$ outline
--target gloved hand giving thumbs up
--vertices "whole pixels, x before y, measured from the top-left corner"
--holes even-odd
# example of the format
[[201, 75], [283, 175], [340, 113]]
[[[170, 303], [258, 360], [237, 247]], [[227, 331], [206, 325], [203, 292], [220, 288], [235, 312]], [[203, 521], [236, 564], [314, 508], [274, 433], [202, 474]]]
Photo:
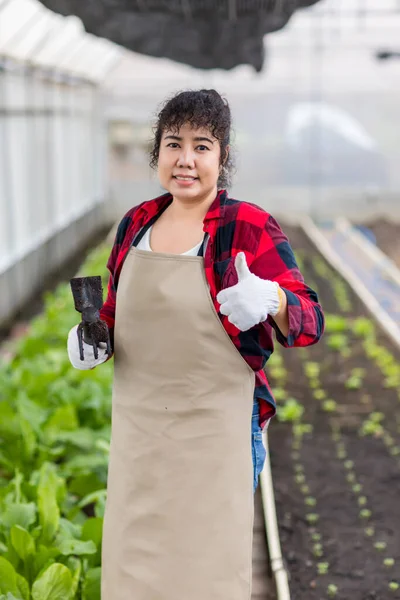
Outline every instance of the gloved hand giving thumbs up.
[[228, 320], [241, 331], [246, 331], [252, 327], [266, 320], [268, 315], [276, 316], [280, 309], [281, 303], [279, 286], [277, 282], [262, 279], [250, 272], [244, 252], [239, 252], [235, 259], [235, 266], [238, 277], [238, 284], [220, 291], [217, 296], [217, 300], [220, 304], [220, 310], [221, 314], [228, 316]]

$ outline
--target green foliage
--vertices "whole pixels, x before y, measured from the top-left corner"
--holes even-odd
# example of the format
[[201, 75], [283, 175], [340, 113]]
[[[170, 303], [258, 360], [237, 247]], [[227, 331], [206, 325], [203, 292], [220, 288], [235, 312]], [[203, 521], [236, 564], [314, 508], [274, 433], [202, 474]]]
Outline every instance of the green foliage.
[[317, 564], [318, 575], [324, 575], [328, 573], [329, 569], [329, 563], [325, 562], [321, 562]]
[[[93, 371], [77, 371], [70, 366], [66, 349], [66, 339], [69, 329], [80, 320], [75, 310], [69, 284], [65, 283], [46, 295], [44, 312], [32, 321], [28, 334], [14, 345], [12, 360], [0, 366], [0, 600], [100, 600], [100, 554], [110, 433], [112, 366], [110, 362]], [[106, 284], [106, 263], [110, 249], [102, 247], [90, 256], [81, 270], [84, 275], [101, 274]]]
[[356, 368], [351, 371], [349, 378], [345, 381], [345, 387], [350, 390], [359, 390], [363, 385], [363, 379], [365, 375], [365, 370], [361, 368]]
[[307, 515], [306, 513], [306, 518], [307, 522], [311, 525], [313, 525], [317, 523], [319, 519], [319, 515], [315, 513], [308, 513]]
[[352, 326], [353, 331], [356, 336], [364, 338], [374, 338], [375, 334], [375, 326], [373, 322], [369, 319], [364, 317], [360, 317], [355, 319]]
[[341, 352], [343, 354], [348, 355], [349, 348], [348, 343], [349, 343], [348, 336], [343, 333], [335, 333], [328, 335], [327, 340], [326, 340], [328, 347], [337, 352]]
[[337, 596], [338, 590], [337, 586], [333, 584], [329, 584], [327, 588], [327, 593], [330, 598], [333, 598]]
[[375, 542], [374, 546], [376, 550], [381, 551], [385, 550], [387, 545], [386, 542], [382, 542], [378, 541], [376, 542]]
[[333, 314], [325, 314], [325, 332], [329, 334], [340, 333], [348, 333], [349, 329], [348, 319], [344, 316]]
[[304, 407], [296, 399], [292, 398], [288, 398], [282, 406], [278, 406], [277, 411], [277, 418], [282, 422], [299, 422], [304, 412]]
[[390, 567], [394, 566], [395, 562], [396, 561], [392, 558], [385, 558], [383, 562], [384, 566], [386, 567]]
[[320, 367], [319, 363], [308, 361], [305, 365], [305, 372], [306, 376], [310, 379], [314, 379], [319, 377], [320, 373]]
[[323, 410], [326, 412], [335, 412], [337, 409], [337, 404], [334, 400], [330, 399], [328, 399], [323, 402]]
[[381, 422], [384, 418], [383, 413], [379, 412], [374, 412], [369, 415], [369, 418], [364, 421], [360, 429], [360, 435], [364, 436], [371, 435], [377, 437], [383, 435], [384, 430]]

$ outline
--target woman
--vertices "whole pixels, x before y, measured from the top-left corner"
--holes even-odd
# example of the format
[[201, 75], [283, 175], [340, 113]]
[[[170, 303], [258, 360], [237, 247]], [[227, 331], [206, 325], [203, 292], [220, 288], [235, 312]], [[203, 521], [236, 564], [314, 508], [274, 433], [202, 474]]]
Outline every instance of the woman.
[[[158, 116], [151, 164], [158, 167], [159, 181], [168, 193], [132, 208], [121, 221], [108, 264], [110, 275], [107, 299], [100, 313], [111, 334], [115, 360], [112, 424], [107, 503], [103, 537], [102, 600], [247, 600], [250, 596], [253, 507], [253, 493], [265, 456], [260, 433], [275, 412], [275, 403], [262, 368], [273, 351], [272, 329], [284, 347], [311, 345], [319, 340], [323, 329], [323, 316], [316, 294], [306, 286], [296, 264], [289, 242], [272, 216], [255, 205], [230, 199], [225, 190], [231, 166], [230, 145], [231, 116], [229, 106], [214, 89], [180, 93], [166, 103]], [[68, 342], [70, 360], [76, 368], [90, 369], [108, 359], [104, 349], [95, 361], [90, 347], [86, 346], [84, 362], [79, 359], [76, 328], [71, 329]]]

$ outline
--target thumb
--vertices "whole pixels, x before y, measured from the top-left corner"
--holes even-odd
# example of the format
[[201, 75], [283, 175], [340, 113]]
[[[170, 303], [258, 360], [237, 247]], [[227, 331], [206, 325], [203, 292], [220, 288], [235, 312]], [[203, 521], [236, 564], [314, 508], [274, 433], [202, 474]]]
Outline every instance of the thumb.
[[235, 266], [237, 273], [239, 282], [240, 281], [252, 275], [247, 264], [246, 257], [244, 252], [239, 252], [236, 257], [235, 260]]

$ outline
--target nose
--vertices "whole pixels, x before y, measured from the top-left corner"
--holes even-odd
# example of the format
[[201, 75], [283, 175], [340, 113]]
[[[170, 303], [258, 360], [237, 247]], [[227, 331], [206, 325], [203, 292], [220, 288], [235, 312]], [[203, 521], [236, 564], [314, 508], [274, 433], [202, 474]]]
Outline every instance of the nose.
[[182, 168], [195, 169], [195, 159], [193, 150], [190, 146], [186, 146], [181, 148], [178, 158], [177, 164], [178, 168]]

